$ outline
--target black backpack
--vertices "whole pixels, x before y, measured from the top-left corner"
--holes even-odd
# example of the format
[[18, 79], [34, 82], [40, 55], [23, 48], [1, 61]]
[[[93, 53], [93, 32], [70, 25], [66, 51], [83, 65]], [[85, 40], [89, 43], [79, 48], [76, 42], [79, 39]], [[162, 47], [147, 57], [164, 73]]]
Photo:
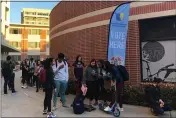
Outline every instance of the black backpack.
[[128, 81], [129, 79], [129, 74], [125, 67], [121, 65], [119, 65], [117, 66], [121, 73], [123, 77], [124, 82], [125, 81]]
[[83, 99], [80, 97], [76, 97], [73, 102], [73, 112], [76, 114], [81, 114], [85, 111]]
[[2, 75], [5, 77], [11, 76], [12, 73], [11, 66], [10, 62], [7, 62], [7, 61], [3, 63], [2, 70]]

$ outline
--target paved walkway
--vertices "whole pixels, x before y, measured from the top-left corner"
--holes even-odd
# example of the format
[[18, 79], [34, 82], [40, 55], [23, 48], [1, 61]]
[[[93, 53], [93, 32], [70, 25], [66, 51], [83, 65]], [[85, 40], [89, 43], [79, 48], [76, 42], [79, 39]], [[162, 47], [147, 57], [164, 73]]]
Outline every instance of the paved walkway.
[[[30, 87], [27, 89], [21, 89], [21, 85], [20, 83], [21, 77], [20, 79], [21, 73], [21, 71], [20, 71], [16, 73], [15, 83], [17, 92], [16, 94], [12, 95], [10, 91], [8, 95], [2, 95], [2, 117], [43, 117], [42, 113], [43, 109], [43, 104], [44, 94], [41, 89], [40, 93], [36, 93], [35, 90], [37, 89]], [[86, 112], [80, 115], [75, 115], [72, 110], [72, 108], [65, 108], [61, 107], [60, 103], [58, 101], [59, 106], [58, 110], [54, 111], [58, 118], [59, 117], [114, 117], [99, 110], [98, 109], [92, 112]], [[124, 105], [124, 112], [121, 112], [121, 117], [153, 117], [149, 111], [149, 109], [145, 107], [135, 106], [128, 105]], [[73, 100], [74, 96], [72, 95], [68, 95], [67, 98], [68, 104], [70, 105]], [[176, 114], [174, 114], [172, 115], [176, 116]]]

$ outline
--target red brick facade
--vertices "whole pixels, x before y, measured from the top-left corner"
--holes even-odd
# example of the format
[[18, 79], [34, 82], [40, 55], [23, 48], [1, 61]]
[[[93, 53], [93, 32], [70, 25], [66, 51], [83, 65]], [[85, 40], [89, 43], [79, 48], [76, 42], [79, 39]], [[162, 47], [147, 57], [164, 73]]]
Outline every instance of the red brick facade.
[[[87, 65], [92, 58], [99, 59], [106, 59], [107, 55], [108, 30], [109, 25], [103, 25], [95, 27], [88, 28], [81, 30], [70, 32], [56, 37], [50, 40], [50, 53], [52, 57], [56, 57], [59, 52], [64, 52], [69, 58], [71, 63], [74, 61], [77, 55], [82, 55], [85, 63], [86, 62]], [[51, 32], [50, 37], [59, 32], [63, 31], [67, 29], [72, 28], [94, 22], [106, 20], [110, 19], [112, 13], [106, 13], [99, 15], [92, 16], [87, 18], [76, 21], [66, 24], [62, 26], [57, 29], [52, 31], [51, 29], [61, 23], [72, 18], [91, 12], [102, 9], [110, 7], [115, 6], [123, 2], [114, 2], [60, 2], [53, 10], [50, 15], [50, 28]], [[140, 50], [139, 29], [138, 24], [138, 20], [134, 20], [129, 22], [128, 37], [127, 45], [126, 60], [126, 66], [130, 74], [130, 79], [129, 83], [132, 85], [140, 84], [141, 80]], [[155, 4], [136, 7], [130, 9], [130, 16], [135, 15], [167, 10], [176, 9], [176, 2], [166, 2], [162, 3]]]

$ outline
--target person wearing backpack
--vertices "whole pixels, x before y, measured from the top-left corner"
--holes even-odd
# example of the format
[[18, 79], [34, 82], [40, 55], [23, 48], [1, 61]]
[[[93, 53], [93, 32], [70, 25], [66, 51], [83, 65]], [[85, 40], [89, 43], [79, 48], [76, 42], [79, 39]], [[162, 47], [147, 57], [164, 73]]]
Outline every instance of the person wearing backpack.
[[54, 93], [53, 102], [53, 110], [56, 110], [57, 97], [59, 93], [61, 97], [62, 106], [65, 107], [69, 107], [66, 104], [65, 93], [67, 88], [68, 80], [68, 65], [66, 61], [64, 59], [65, 55], [63, 53], [59, 53], [58, 56], [58, 61], [56, 61], [57, 66], [58, 67], [54, 66], [53, 70], [55, 74], [55, 78], [54, 78], [56, 86], [56, 92]]
[[[123, 107], [122, 96], [123, 89], [124, 85], [124, 81], [123, 76], [120, 70], [117, 66], [110, 64], [107, 60], [106, 64], [108, 68], [107, 71], [108, 69], [108, 73], [109, 71], [112, 75], [111, 85], [114, 86], [112, 85], [116, 84], [116, 89], [115, 93], [116, 92], [115, 94], [117, 94], [119, 106], [119, 110], [122, 111], [124, 111]], [[115, 102], [115, 98], [114, 93], [112, 96], [112, 100], [109, 106], [104, 109], [106, 111], [111, 111], [111, 109], [113, 105]]]
[[[6, 61], [3, 63], [2, 68], [2, 75], [4, 78], [4, 94], [7, 94], [7, 86], [9, 82], [10, 84], [13, 76], [13, 65], [11, 61], [11, 56], [7, 56]], [[15, 93], [16, 92], [14, 88], [14, 86], [10, 86], [10, 88], [12, 91], [12, 93]]]

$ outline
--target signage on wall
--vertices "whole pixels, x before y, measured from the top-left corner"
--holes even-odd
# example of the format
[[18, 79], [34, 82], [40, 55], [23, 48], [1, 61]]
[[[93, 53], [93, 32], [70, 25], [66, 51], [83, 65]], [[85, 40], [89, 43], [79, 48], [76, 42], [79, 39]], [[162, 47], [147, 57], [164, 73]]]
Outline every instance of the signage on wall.
[[120, 65], [125, 65], [126, 47], [127, 36], [128, 26], [129, 15], [130, 7], [130, 3], [125, 3], [120, 5], [119, 5], [114, 11], [110, 20], [109, 29], [109, 33], [108, 50], [108, 60], [111, 64]]
[[[168, 24], [170, 24], [170, 21], [174, 21], [176, 18], [176, 17], [163, 17], [165, 18], [151, 19], [144, 20], [140, 22], [139, 21], [140, 29], [141, 51], [141, 59], [142, 81], [151, 82], [155, 79], [153, 78], [159, 78], [163, 80], [165, 82], [176, 82], [176, 40], [172, 40], [174, 39], [174, 36], [172, 32], [175, 32], [175, 29], [173, 27], [169, 27], [169, 25], [166, 29], [163, 25], [162, 27], [163, 23]], [[153, 32], [151, 31], [158, 31], [157, 37], [153, 35], [149, 35], [149, 32]], [[152, 25], [155, 29], [156, 30], [151, 30], [152, 28], [151, 29]], [[167, 31], [163, 34], [162, 32], [160, 34], [160, 31]], [[160, 28], [157, 28], [153, 26], [160, 26]], [[148, 32], [147, 33], [143, 33], [146, 32]], [[146, 27], [149, 26], [151, 27]]]

